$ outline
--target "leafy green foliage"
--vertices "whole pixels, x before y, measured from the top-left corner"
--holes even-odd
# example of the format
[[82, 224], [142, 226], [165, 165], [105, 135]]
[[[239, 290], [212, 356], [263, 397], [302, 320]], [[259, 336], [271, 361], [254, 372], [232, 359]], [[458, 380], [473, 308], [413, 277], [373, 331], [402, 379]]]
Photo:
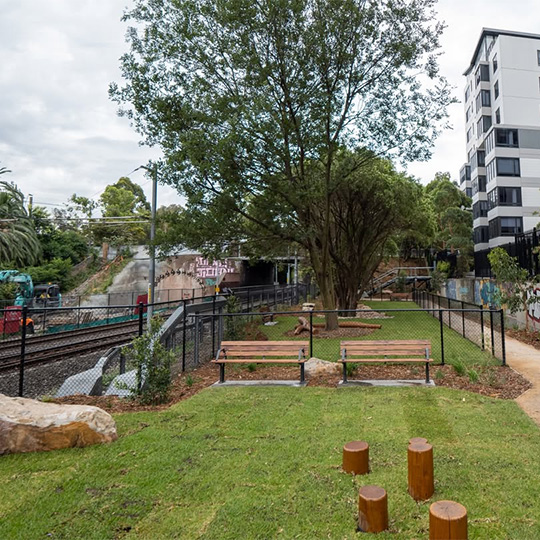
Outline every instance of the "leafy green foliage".
[[[505, 305], [511, 314], [521, 310], [527, 311], [529, 304], [536, 302], [536, 298], [529, 293], [531, 288], [531, 283], [536, 278], [530, 278], [526, 269], [521, 268], [516, 258], [509, 255], [503, 248], [498, 247], [491, 250], [488, 256], [492, 271], [498, 286], [495, 290], [494, 295], [494, 300], [496, 305]], [[526, 323], [528, 326], [528, 317], [526, 317]]]
[[[242, 316], [236, 316], [232, 317], [224, 317], [225, 321], [224, 326], [224, 339], [233, 341], [245, 339], [246, 333], [247, 318]], [[234, 295], [228, 295], [226, 302], [226, 313], [240, 313], [242, 309], [241, 299]]]
[[132, 344], [123, 348], [123, 352], [128, 360], [134, 365], [137, 372], [137, 387], [132, 390], [132, 396], [143, 404], [157, 404], [167, 402], [171, 383], [171, 365], [175, 358], [174, 351], [166, 349], [159, 339], [161, 324], [159, 319], [155, 318], [150, 321], [150, 328], [147, 332], [133, 340]]
[[62, 291], [68, 289], [71, 284], [70, 273], [73, 266], [69, 259], [65, 260], [60, 258], [55, 258], [39, 266], [29, 267], [25, 268], [24, 272], [30, 275], [34, 284], [45, 283], [58, 283]]
[[[9, 264], [20, 266], [37, 262], [41, 254], [41, 247], [33, 224], [24, 205], [24, 195], [15, 185], [6, 181], [0, 181], [0, 269]], [[0, 175], [9, 172], [6, 168], [1, 168]]]
[[0, 308], [4, 302], [8, 301], [12, 301], [16, 298], [17, 294], [17, 284], [9, 282], [5, 283], [0, 283]]
[[443, 26], [436, 22], [431, 0], [403, 0], [366, 3], [360, 0], [314, 3], [301, 0], [256, 3], [246, 0], [216, 4], [213, 0], [136, 0], [124, 18], [134, 24], [127, 35], [132, 50], [121, 59], [126, 85], [111, 84], [110, 94], [149, 144], [160, 146], [165, 156], [160, 168], [164, 181], [177, 188], [188, 199], [178, 241], [218, 258], [228, 246], [241, 244], [248, 255], [278, 256], [292, 246], [309, 256], [326, 309], [336, 305], [336, 288], [340, 305], [348, 303], [369, 278], [389, 236], [409, 223], [396, 225], [387, 232], [384, 219], [386, 201], [389, 216], [399, 215], [407, 192], [416, 204], [415, 188], [387, 162], [375, 158], [397, 156], [403, 160], [427, 159], [437, 134], [446, 126], [446, 106], [453, 101], [446, 80], [438, 74], [436, 55]]

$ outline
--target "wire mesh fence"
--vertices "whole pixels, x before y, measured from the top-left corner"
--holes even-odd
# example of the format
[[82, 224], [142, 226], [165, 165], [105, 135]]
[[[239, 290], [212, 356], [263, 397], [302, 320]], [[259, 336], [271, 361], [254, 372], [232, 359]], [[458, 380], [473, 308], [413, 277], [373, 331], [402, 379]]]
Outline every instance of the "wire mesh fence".
[[[223, 313], [228, 296], [235, 296], [238, 300], [236, 307], [241, 311], [270, 308], [279, 305], [292, 305], [308, 297], [308, 288], [303, 284], [287, 286], [267, 286], [239, 288], [218, 296], [196, 297], [144, 304], [90, 307], [34, 308], [14, 306], [0, 310], [0, 393], [29, 397], [52, 396], [60, 397], [79, 393], [92, 395], [113, 394], [124, 386], [132, 384], [135, 377], [133, 371], [135, 367], [122, 349], [146, 330], [149, 310], [161, 319], [165, 330], [160, 338], [168, 350], [174, 351], [173, 375], [198, 366], [200, 362], [214, 351], [220, 339], [220, 323], [215, 316]], [[116, 385], [111, 384], [118, 376], [123, 376]]]

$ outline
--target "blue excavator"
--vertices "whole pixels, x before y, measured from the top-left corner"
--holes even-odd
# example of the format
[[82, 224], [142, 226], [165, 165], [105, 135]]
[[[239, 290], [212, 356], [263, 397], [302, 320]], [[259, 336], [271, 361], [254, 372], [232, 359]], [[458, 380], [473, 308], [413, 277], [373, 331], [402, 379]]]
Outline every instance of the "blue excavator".
[[4, 270], [0, 272], [0, 283], [15, 283], [17, 287], [15, 300], [13, 304], [15, 306], [25, 306], [32, 307], [34, 298], [34, 286], [31, 277], [27, 274], [22, 273], [15, 270]]

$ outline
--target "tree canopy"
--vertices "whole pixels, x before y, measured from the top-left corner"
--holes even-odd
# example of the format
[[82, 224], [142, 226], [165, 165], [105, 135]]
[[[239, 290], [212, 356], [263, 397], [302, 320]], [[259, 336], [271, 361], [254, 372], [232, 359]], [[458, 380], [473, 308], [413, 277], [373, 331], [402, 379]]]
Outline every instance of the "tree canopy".
[[[160, 176], [187, 197], [186, 218], [204, 234], [195, 246], [219, 257], [227, 244], [240, 241], [254, 251], [270, 256], [295, 243], [309, 256], [326, 309], [336, 306], [336, 286], [347, 269], [338, 253], [355, 249], [366, 251], [355, 279], [359, 287], [373, 261], [364, 241], [374, 229], [367, 206], [361, 202], [362, 190], [353, 188], [357, 178], [369, 186], [369, 176], [393, 176], [393, 183], [372, 184], [374, 201], [382, 200], [392, 184], [400, 194], [401, 184], [408, 185], [387, 162], [379, 161], [377, 156], [396, 157], [403, 161], [429, 158], [434, 139], [446, 125], [446, 106], [453, 101], [447, 83], [438, 73], [437, 56], [442, 25], [434, 19], [434, 0], [281, 0], [218, 2], [211, 0], [137, 0], [124, 17], [135, 25], [127, 31], [131, 50], [121, 58], [125, 86], [111, 85], [110, 93], [149, 145], [159, 144], [164, 153]], [[357, 226], [354, 236], [361, 247], [343, 244]], [[338, 319], [326, 319], [330, 328]]]

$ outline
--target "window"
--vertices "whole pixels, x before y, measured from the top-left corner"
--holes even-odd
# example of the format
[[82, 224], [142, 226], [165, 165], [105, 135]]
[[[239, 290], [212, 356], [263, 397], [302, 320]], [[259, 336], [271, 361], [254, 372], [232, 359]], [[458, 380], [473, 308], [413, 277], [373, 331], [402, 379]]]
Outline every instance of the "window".
[[488, 211], [498, 206], [521, 206], [522, 204], [521, 188], [517, 187], [497, 187], [488, 193]]
[[498, 67], [498, 61], [497, 56], [496, 54], [493, 58], [493, 73], [495, 73], [497, 71]]
[[489, 130], [492, 124], [492, 120], [491, 116], [487, 116], [485, 115], [480, 118], [480, 119], [477, 124], [477, 135], [478, 137]]
[[478, 150], [477, 153], [477, 159], [478, 167], [485, 167], [485, 151], [481, 150]]
[[472, 136], [472, 128], [469, 128], [468, 132], [467, 130], [467, 142], [469, 142]]
[[486, 170], [487, 174], [487, 183], [491, 182], [495, 177], [496, 175], [496, 161], [494, 158], [492, 161], [488, 163]]
[[501, 123], [500, 114], [500, 108], [498, 108], [495, 112], [495, 122], [496, 124], [500, 124]]
[[466, 103], [469, 99], [471, 91], [470, 92], [470, 87], [468, 86], [465, 93], [465, 101]]
[[489, 242], [489, 228], [486, 226], [481, 226], [483, 227], [478, 227], [474, 229], [474, 243], [476, 244], [481, 243], [485, 243]]
[[515, 148], [519, 147], [518, 134], [518, 129], [499, 129], [494, 130], [496, 131], [495, 141], [496, 146], [501, 147], [511, 147]]
[[540, 50], [537, 50], [537, 62], [540, 67]]
[[499, 82], [497, 81], [494, 86], [494, 98], [497, 99], [499, 95]]
[[519, 158], [496, 158], [497, 176], [520, 176], [520, 165]]
[[491, 100], [490, 91], [488, 90], [481, 90], [478, 94], [476, 100], [476, 112], [478, 112], [479, 111], [481, 107], [490, 107], [491, 105]]
[[482, 217], [487, 217], [488, 209], [488, 205], [487, 201], [479, 201], [474, 204], [472, 208], [473, 212], [473, 219], [476, 219]]
[[472, 197], [472, 188], [467, 187], [465, 191], [467, 197]]
[[485, 81], [487, 82], [490, 80], [489, 75], [489, 66], [485, 64], [481, 64], [478, 68], [475, 74], [476, 86], [477, 88], [481, 81]]
[[499, 217], [489, 222], [489, 238], [495, 238], [499, 236], [512, 236], [523, 232], [523, 221], [521, 217]]

